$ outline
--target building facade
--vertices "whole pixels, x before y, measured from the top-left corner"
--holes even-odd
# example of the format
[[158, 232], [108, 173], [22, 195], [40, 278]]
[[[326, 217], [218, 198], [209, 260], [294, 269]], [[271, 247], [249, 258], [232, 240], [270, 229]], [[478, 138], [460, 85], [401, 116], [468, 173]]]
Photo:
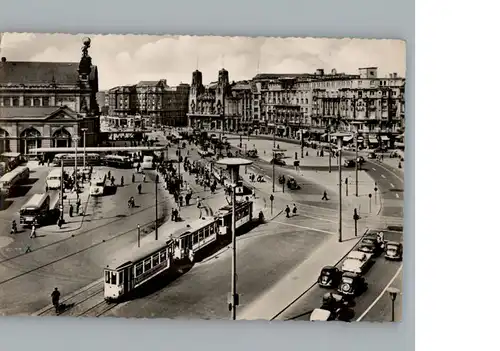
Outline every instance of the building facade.
[[235, 132], [241, 130], [243, 126], [252, 123], [252, 87], [251, 83], [245, 81], [236, 83], [235, 82], [229, 83], [229, 74], [227, 70], [221, 69], [218, 73], [218, 78], [217, 82], [213, 82], [206, 86], [203, 85], [202, 77], [202, 73], [197, 70], [193, 72], [189, 100], [188, 126], [192, 128]]
[[124, 120], [129, 120], [133, 117], [139, 116], [145, 122], [144, 125], [156, 125], [185, 126], [187, 122], [186, 117], [188, 110], [189, 85], [185, 84], [181, 84], [175, 87], [168, 86], [165, 78], [157, 81], [141, 81], [134, 85], [120, 86], [110, 89], [108, 93], [109, 106], [108, 111], [109, 116], [116, 119], [120, 125], [120, 117]]
[[87, 146], [94, 146], [98, 144], [99, 138], [99, 109], [96, 97], [98, 90], [98, 71], [87, 51], [90, 46], [90, 38], [85, 38], [83, 42], [82, 55], [80, 63], [36, 62], [10, 61], [3, 57], [0, 63], [0, 152], [18, 152], [25, 154], [31, 149], [38, 147], [72, 146], [75, 142], [82, 146], [84, 135]]

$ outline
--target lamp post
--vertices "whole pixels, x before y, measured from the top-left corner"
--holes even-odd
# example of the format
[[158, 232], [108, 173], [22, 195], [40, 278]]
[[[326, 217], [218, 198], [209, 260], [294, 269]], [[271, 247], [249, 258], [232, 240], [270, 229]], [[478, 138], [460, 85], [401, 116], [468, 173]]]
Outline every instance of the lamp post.
[[274, 194], [275, 190], [275, 169], [276, 153], [277, 151], [281, 151], [284, 152], [288, 150], [282, 149], [275, 149], [275, 147], [272, 151], [272, 191]]
[[339, 150], [338, 162], [339, 176], [338, 180], [339, 184], [339, 215], [338, 232], [339, 236], [338, 241], [342, 243], [342, 153], [343, 137], [345, 136], [349, 136], [349, 134], [345, 133], [336, 133], [333, 135], [337, 138], [337, 142]]
[[86, 162], [86, 131], [89, 129], [87, 128], [81, 128], [81, 130], [83, 133], [83, 170], [85, 170]]
[[359, 169], [358, 150], [358, 135], [357, 130], [354, 135], [355, 141], [355, 196], [358, 197], [358, 173]]
[[395, 320], [395, 301], [397, 297], [400, 293], [400, 290], [394, 287], [389, 287], [387, 290], [391, 299], [391, 322], [394, 322]]
[[80, 138], [77, 136], [76, 135], [73, 139], [75, 146], [75, 155], [74, 174], [74, 186], [76, 193], [78, 189], [77, 176], [77, 158], [78, 142]]
[[232, 267], [231, 286], [230, 301], [228, 301], [229, 309], [231, 313], [231, 319], [236, 321], [236, 309], [239, 304], [239, 297], [237, 293], [236, 280], [237, 275], [236, 272], [236, 200], [236, 188], [239, 178], [239, 169], [241, 165], [248, 166], [254, 162], [240, 158], [224, 158], [217, 161], [218, 164], [227, 166], [227, 168], [231, 174], [232, 200], [231, 199], [232, 207], [232, 215], [231, 219], [232, 223]]
[[159, 176], [160, 175], [156, 174], [155, 181], [155, 240], [158, 240], [158, 190]]
[[63, 224], [64, 220], [64, 174], [64, 157], [61, 157], [61, 166], [60, 185], [60, 220]]

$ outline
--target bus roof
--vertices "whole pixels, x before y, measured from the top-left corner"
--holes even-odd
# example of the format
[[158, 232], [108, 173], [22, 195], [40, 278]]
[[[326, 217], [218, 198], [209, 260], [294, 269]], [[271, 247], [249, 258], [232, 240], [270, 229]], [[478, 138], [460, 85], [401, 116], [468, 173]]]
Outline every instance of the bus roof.
[[62, 172], [62, 168], [56, 168], [52, 169], [49, 173], [47, 177], [54, 176], [61, 176]]
[[8, 182], [10, 181], [20, 173], [26, 170], [27, 168], [29, 172], [29, 168], [24, 166], [22, 167], [18, 167], [11, 171], [5, 174], [0, 178], [0, 182]]
[[22, 209], [33, 208], [39, 208], [43, 203], [49, 195], [50, 194], [45, 193], [43, 194], [33, 194], [29, 200], [23, 205]]
[[12, 158], [16, 158], [21, 156], [21, 154], [20, 153], [12, 152], [6, 152], [1, 154], [1, 157]]

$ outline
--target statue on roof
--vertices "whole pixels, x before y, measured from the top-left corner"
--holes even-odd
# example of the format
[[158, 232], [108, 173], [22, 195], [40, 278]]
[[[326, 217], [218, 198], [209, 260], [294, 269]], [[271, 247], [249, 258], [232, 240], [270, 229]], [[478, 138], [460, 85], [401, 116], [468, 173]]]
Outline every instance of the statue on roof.
[[90, 46], [91, 42], [90, 38], [87, 37], [83, 39], [82, 56], [79, 66], [79, 73], [83, 75], [87, 75], [91, 73], [92, 60], [88, 53], [88, 50]]

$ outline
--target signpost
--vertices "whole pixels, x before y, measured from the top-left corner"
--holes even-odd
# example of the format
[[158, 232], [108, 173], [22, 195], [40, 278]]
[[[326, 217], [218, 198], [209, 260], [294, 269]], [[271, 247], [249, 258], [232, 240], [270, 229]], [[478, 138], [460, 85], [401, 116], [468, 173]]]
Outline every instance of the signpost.
[[274, 198], [273, 194], [270, 195], [271, 209], [271, 217], [273, 214], [273, 204]]
[[371, 199], [372, 199], [372, 195], [371, 193], [367, 196], [369, 196], [369, 213], [371, 213], [372, 204]]

